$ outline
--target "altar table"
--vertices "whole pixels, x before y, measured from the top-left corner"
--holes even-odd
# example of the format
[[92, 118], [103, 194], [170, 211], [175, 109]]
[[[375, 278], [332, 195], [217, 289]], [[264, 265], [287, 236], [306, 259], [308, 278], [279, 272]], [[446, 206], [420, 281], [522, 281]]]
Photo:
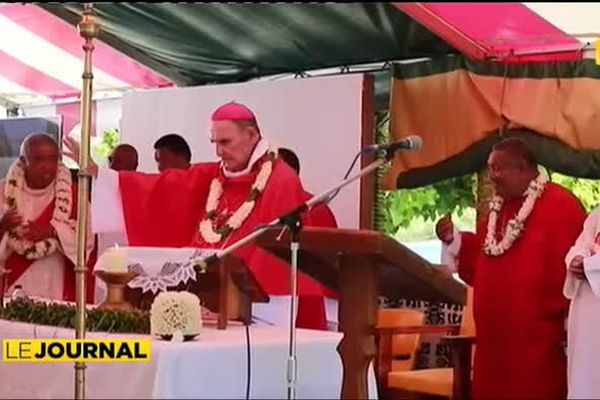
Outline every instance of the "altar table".
[[[151, 362], [146, 364], [87, 364], [86, 375], [86, 390], [88, 399], [111, 399], [144, 398], [167, 399], [181, 398], [214, 399], [244, 399], [246, 389], [246, 347], [244, 326], [233, 325], [219, 332], [214, 326], [206, 326], [194, 342], [174, 343], [153, 339]], [[298, 366], [297, 399], [332, 399], [339, 398], [342, 378], [342, 366], [336, 347], [341, 338], [341, 333], [298, 329], [297, 334], [297, 354]], [[256, 326], [250, 326], [252, 373], [250, 399], [286, 399], [286, 365], [288, 349], [288, 333], [285, 327]], [[74, 398], [74, 364], [10, 364], [0, 363], [0, 398]], [[6, 321], [0, 320], [0, 339], [51, 338], [74, 338], [74, 330]], [[87, 338], [136, 338], [145, 336], [101, 333], [88, 333]], [[377, 398], [375, 377], [372, 366], [369, 373], [369, 399]]]

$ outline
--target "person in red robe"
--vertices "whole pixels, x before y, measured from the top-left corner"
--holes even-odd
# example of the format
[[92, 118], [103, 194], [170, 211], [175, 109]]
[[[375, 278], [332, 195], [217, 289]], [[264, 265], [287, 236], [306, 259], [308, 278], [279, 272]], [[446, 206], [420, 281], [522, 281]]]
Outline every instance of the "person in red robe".
[[[2, 214], [0, 221], [0, 264], [2, 268], [9, 271], [5, 282], [9, 292], [17, 286], [21, 286], [27, 295], [56, 300], [75, 301], [75, 283], [74, 264], [77, 258], [76, 247], [77, 187], [72, 183], [70, 171], [59, 162], [60, 156], [58, 145], [51, 136], [41, 133], [30, 134], [23, 142], [20, 157], [11, 166], [6, 177], [0, 184], [0, 203]], [[91, 303], [94, 296], [94, 277], [88, 269], [87, 286], [87, 301]], [[87, 252], [89, 264], [94, 262], [94, 244], [90, 230]]]
[[[337, 228], [338, 226], [337, 221], [334, 214], [330, 208], [326, 203], [320, 202], [313, 206], [309, 212], [310, 213], [313, 226]], [[291, 150], [287, 148], [280, 148], [278, 151], [280, 157], [295, 171], [298, 176], [300, 175], [300, 163], [296, 154]], [[305, 190], [305, 201], [309, 200], [315, 195]]]
[[[131, 172], [115, 172], [92, 165], [91, 172], [97, 176], [94, 188], [98, 201], [92, 203], [93, 215], [99, 216], [95, 222], [98, 230], [104, 229], [112, 231], [115, 227], [97, 226], [119, 220], [119, 213], [123, 215], [129, 246], [179, 247], [190, 246], [207, 249], [222, 249], [242, 239], [258, 227], [284, 215], [304, 202], [305, 193], [298, 176], [285, 162], [279, 159], [262, 136], [254, 113], [244, 105], [232, 102], [219, 107], [212, 115], [211, 141], [221, 162], [197, 164], [188, 169], [167, 170], [160, 174], [147, 174]], [[290, 269], [288, 264], [252, 243], [237, 250], [235, 255], [243, 259], [267, 294], [271, 296], [290, 296]], [[324, 292], [320, 284], [306, 274], [298, 273], [298, 295], [320, 295]], [[76, 142], [66, 139], [65, 144], [70, 151], [69, 156], [77, 160], [79, 150]], [[312, 310], [304, 308], [298, 319], [315, 314]], [[105, 192], [108, 197], [117, 194], [117, 199], [103, 201], [101, 192]], [[304, 215], [304, 223], [310, 223], [310, 215]]]
[[488, 215], [479, 222], [476, 234], [456, 232], [450, 219], [446, 217], [438, 222], [436, 231], [446, 250], [456, 257], [460, 277], [474, 288], [474, 315], [476, 331], [476, 344], [473, 375], [473, 397], [477, 399], [563, 399], [567, 396], [565, 341], [565, 320], [568, 310], [568, 302], [562, 292], [566, 274], [564, 263], [565, 256], [581, 230], [586, 214], [581, 202], [565, 188], [549, 182], [539, 173], [534, 157], [523, 141], [514, 138], [504, 140], [495, 146], [488, 159], [488, 169], [495, 193]]
[[[308, 306], [312, 308], [313, 313], [307, 321], [298, 318], [297, 325], [310, 329], [323, 329], [327, 324], [327, 316], [324, 298], [337, 299], [338, 295], [335, 291], [325, 288], [322, 296], [303, 296], [303, 298], [299, 303], [299, 313], [302, 308]], [[320, 227], [338, 228], [337, 221], [332, 211], [326, 203], [319, 202], [309, 210], [311, 226]], [[296, 154], [291, 150], [287, 148], [279, 148], [279, 156], [295, 171], [298, 176], [300, 175], [300, 163]], [[308, 201], [315, 195], [305, 190], [304, 197], [304, 201]], [[305, 317], [308, 313], [301, 313]]]

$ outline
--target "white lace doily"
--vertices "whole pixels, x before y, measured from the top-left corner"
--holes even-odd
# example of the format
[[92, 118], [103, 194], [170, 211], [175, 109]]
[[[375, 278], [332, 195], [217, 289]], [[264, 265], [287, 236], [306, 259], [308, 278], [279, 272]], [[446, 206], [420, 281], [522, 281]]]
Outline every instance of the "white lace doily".
[[[150, 291], [154, 294], [168, 290], [168, 288], [175, 287], [182, 283], [186, 284], [190, 279], [195, 281], [197, 276], [194, 268], [195, 262], [191, 261], [200, 257], [207, 257], [215, 253], [215, 250], [209, 250], [193, 248], [164, 248], [142, 247], [122, 247], [121, 250], [124, 251], [129, 270], [138, 274], [128, 285], [131, 288], [141, 288], [144, 293]], [[104, 252], [99, 258], [95, 266], [94, 270], [104, 270]]]

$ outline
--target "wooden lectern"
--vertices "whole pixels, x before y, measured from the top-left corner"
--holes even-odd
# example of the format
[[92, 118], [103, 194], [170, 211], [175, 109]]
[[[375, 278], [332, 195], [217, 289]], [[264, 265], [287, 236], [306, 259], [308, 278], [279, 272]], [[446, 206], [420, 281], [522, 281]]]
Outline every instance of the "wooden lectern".
[[[342, 399], [368, 399], [367, 375], [368, 369], [376, 353], [375, 328], [377, 322], [378, 296], [395, 297], [462, 304], [466, 303], [466, 287], [451, 277], [435, 269], [426, 261], [390, 237], [374, 231], [305, 227], [300, 234], [299, 270], [313, 277], [323, 284], [339, 292], [339, 322], [343, 337], [338, 347], [343, 366]], [[290, 236], [288, 230], [280, 239], [281, 229], [273, 228], [257, 239], [260, 246], [289, 262], [290, 258], [289, 242]]]
[[[251, 323], [251, 309], [252, 303], [269, 302], [269, 298], [252, 273], [246, 266], [242, 260], [234, 256], [226, 256], [217, 263], [209, 266], [208, 270], [204, 273], [198, 273], [195, 281], [189, 280], [186, 284], [182, 283], [173, 288], [169, 288], [170, 291], [181, 291], [185, 290], [195, 294], [200, 298], [202, 305], [218, 315], [217, 329], [226, 329], [228, 321], [233, 320], [242, 321], [246, 323]], [[128, 288], [127, 293], [128, 301], [139, 309], [149, 310], [156, 295], [151, 292], [144, 293], [140, 288], [133, 289]]]

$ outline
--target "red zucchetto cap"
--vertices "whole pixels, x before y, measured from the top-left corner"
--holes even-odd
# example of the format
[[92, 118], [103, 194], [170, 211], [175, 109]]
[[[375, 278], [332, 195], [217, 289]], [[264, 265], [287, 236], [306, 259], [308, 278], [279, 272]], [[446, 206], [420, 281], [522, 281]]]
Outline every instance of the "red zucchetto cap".
[[211, 118], [212, 121], [223, 121], [227, 120], [234, 121], [249, 121], [256, 120], [254, 113], [247, 107], [243, 104], [234, 102], [230, 102], [221, 106], [214, 111]]

